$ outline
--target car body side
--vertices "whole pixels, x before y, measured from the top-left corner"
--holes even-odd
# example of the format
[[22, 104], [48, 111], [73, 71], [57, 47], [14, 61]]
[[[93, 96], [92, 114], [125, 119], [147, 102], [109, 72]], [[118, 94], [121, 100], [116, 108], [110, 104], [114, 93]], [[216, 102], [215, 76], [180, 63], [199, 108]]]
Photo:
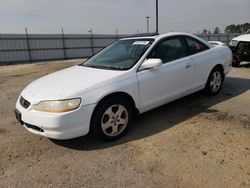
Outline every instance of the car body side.
[[[90, 128], [91, 118], [96, 107], [101, 100], [110, 95], [121, 95], [126, 96], [133, 100], [135, 109], [140, 113], [142, 113], [177, 99], [205, 88], [206, 83], [210, 73], [215, 66], [220, 66], [225, 76], [231, 70], [232, 56], [230, 49], [225, 46], [218, 46], [214, 47], [201, 39], [189, 34], [178, 33], [174, 33], [171, 35], [163, 35], [160, 37], [154, 37], [155, 41], [139, 60], [134, 67], [125, 71], [114, 79], [110, 79], [95, 87], [87, 90], [80, 91], [69, 97], [78, 97], [82, 99], [82, 102], [79, 108], [71, 112], [58, 113], [38, 112], [33, 111], [32, 117], [28, 111], [33, 109], [23, 109], [18, 100], [16, 106], [17, 108], [22, 114], [23, 121], [27, 123], [27, 124], [36, 125], [42, 128], [46, 128], [46, 132], [38, 132], [30, 129], [29, 127], [25, 126], [25, 128], [34, 133], [57, 139], [68, 139], [88, 134]], [[178, 62], [183, 62], [187, 60], [191, 62], [192, 70], [192, 82], [189, 88], [172, 94], [167, 93], [153, 104], [153, 103], [144, 105], [143, 96], [146, 93], [141, 89], [143, 78], [144, 80], [143, 74], [153, 74], [160, 71], [160, 69], [178, 69], [179, 67]], [[140, 67], [156, 44], [165, 39], [172, 36], [190, 36], [207, 45], [209, 49], [199, 53], [195, 54], [164, 64], [158, 68], [146, 70], [140, 70]], [[162, 80], [158, 85], [164, 85], [166, 81]], [[153, 91], [147, 90], [147, 95], [150, 96]], [[181, 69], [185, 70], [185, 64]], [[179, 84], [173, 80], [173, 84]], [[60, 120], [58, 120], [57, 116], [61, 116]], [[46, 123], [46, 127], [42, 126]]]
[[[218, 46], [214, 47], [210, 46], [210, 49], [199, 53], [188, 56], [188, 58], [191, 58], [194, 70], [194, 76], [192, 85], [188, 91], [184, 91], [175, 97], [168, 100], [164, 100], [157, 105], [151, 108], [145, 109], [142, 107], [140, 95], [144, 95], [140, 91], [140, 85], [138, 79], [138, 74], [140, 74], [139, 68], [145, 60], [150, 52], [158, 42], [165, 39], [169, 37], [169, 36], [165, 37], [162, 37], [154, 41], [154, 43], [141, 58], [135, 66], [131, 70], [125, 71], [128, 73], [123, 76], [122, 74], [120, 81], [115, 80], [107, 85], [105, 84], [101, 87], [83, 94], [83, 98], [87, 101], [88, 104], [96, 104], [100, 101], [105, 97], [113, 93], [125, 93], [131, 96], [134, 100], [135, 106], [139, 111], [141, 113], [145, 112], [155, 107], [169, 102], [181, 97], [202, 89], [204, 89], [209, 75], [212, 70], [215, 66], [221, 66], [225, 75], [230, 71], [231, 67], [232, 57], [231, 52], [229, 48], [225, 46]], [[178, 64], [179, 61], [185, 61], [186, 56], [182, 59], [179, 59], [169, 63], [164, 64], [158, 69], [160, 69], [171, 64]], [[146, 72], [155, 71], [153, 70], [143, 70]], [[198, 37], [197, 39], [206, 44], [208, 44], [205, 41], [201, 41]], [[163, 83], [159, 83], [159, 85], [164, 85], [164, 81]], [[96, 95], [97, 92], [101, 95]], [[186, 35], [189, 36], [194, 36], [190, 35]]]

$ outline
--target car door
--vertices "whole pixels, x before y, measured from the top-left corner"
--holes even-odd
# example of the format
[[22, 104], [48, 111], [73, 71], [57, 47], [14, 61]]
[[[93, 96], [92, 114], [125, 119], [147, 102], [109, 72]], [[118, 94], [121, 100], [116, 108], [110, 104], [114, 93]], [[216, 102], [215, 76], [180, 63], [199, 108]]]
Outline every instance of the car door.
[[[194, 88], [199, 88], [199, 87], [204, 85], [206, 82], [211, 69], [212, 69], [213, 63], [210, 63], [214, 61], [211, 57], [215, 57], [213, 56], [211, 56], [209, 51], [209, 47], [204, 44], [200, 41], [198, 41], [198, 40], [188, 36], [185, 36], [186, 39], [189, 51], [190, 57], [191, 57], [193, 61], [194, 73]], [[220, 61], [220, 58], [216, 57], [219, 61]]]
[[164, 39], [158, 43], [154, 49], [150, 53], [147, 59], [152, 58], [159, 58], [163, 61], [163, 65], [160, 67], [146, 70], [142, 70], [137, 72], [137, 76], [139, 87], [140, 102], [141, 106], [141, 111], [146, 111], [156, 107], [180, 97], [184, 95], [191, 87], [193, 81], [194, 75], [193, 65], [192, 59], [188, 56], [188, 52], [184, 38], [178, 36]]

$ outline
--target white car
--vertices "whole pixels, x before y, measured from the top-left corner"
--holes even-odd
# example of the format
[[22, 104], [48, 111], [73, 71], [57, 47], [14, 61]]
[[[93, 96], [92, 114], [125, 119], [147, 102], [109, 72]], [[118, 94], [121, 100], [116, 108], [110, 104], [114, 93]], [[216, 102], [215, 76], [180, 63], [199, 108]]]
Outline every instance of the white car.
[[220, 91], [225, 75], [230, 71], [232, 63], [232, 54], [229, 48], [225, 46], [219, 46], [215, 47], [203, 40], [190, 34], [182, 33], [170, 33], [153, 36], [135, 37], [122, 39], [107, 47], [84, 63], [50, 74], [35, 81], [28, 85], [21, 93], [17, 101], [15, 113], [17, 118], [22, 125], [30, 132], [54, 139], [69, 139], [85, 135], [91, 132], [107, 140], [114, 140], [124, 135], [130, 122], [136, 114], [140, 114], [182, 97], [203, 89], [210, 95], [215, 95]]
[[215, 46], [219, 45], [222, 46], [226, 46], [226, 44], [222, 42], [218, 41], [208, 41], [208, 43], [214, 45]]

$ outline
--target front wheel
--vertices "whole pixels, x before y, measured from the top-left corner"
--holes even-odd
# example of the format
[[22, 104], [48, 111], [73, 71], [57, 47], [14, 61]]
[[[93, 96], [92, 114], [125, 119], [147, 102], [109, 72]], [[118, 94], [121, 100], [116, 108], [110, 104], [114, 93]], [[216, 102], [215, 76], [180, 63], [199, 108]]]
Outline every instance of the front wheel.
[[115, 140], [123, 136], [126, 132], [128, 125], [130, 122], [132, 114], [131, 105], [124, 98], [118, 97], [114, 97], [103, 100], [98, 106], [97, 106], [93, 114], [91, 125], [92, 133], [94, 133], [94, 135], [102, 138], [109, 141]]
[[209, 76], [209, 77], [206, 84], [205, 91], [210, 95], [214, 95], [218, 94], [222, 86], [223, 81], [224, 77], [222, 72], [224, 72], [218, 68], [214, 68], [216, 69], [213, 69]]

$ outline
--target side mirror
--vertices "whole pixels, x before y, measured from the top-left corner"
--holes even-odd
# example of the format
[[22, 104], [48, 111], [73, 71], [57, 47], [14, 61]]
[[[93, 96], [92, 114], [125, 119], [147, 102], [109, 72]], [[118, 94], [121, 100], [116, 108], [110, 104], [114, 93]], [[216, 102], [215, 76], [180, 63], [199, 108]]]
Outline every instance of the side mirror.
[[147, 59], [141, 66], [139, 70], [142, 70], [154, 68], [162, 66], [162, 60], [157, 58], [150, 58], [152, 59]]

